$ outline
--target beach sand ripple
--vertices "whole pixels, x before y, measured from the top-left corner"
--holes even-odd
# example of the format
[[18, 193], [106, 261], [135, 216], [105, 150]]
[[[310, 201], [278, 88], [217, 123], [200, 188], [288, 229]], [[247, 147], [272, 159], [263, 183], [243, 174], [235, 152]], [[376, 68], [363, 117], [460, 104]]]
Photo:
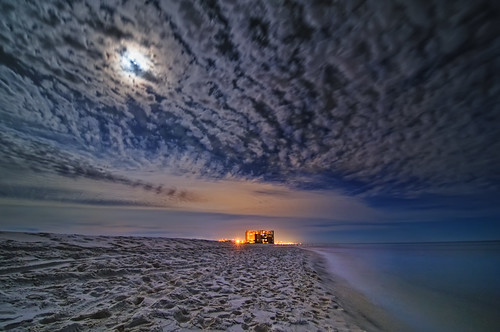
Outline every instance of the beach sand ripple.
[[95, 237], [71, 235], [0, 233], [0, 329], [26, 331], [187, 331], [198, 330], [243, 331], [361, 331], [350, 320], [316, 270], [310, 252], [294, 247], [263, 245], [240, 245], [200, 240], [120, 237]]

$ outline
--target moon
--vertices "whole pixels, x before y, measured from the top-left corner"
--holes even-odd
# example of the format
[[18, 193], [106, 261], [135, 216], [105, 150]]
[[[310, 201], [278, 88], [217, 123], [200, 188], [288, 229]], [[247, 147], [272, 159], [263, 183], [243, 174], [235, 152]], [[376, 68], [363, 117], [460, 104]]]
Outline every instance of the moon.
[[151, 62], [146, 55], [135, 49], [127, 49], [121, 56], [121, 66], [122, 70], [128, 74], [134, 74], [138, 76], [147, 71], [151, 68]]

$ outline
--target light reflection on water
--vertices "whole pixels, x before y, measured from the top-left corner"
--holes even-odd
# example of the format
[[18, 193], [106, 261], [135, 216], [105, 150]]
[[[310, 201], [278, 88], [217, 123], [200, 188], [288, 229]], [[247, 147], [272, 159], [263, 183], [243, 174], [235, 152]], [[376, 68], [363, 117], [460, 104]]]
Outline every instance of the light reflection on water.
[[500, 306], [500, 242], [456, 242], [452, 243], [386, 244], [357, 244], [321, 246], [310, 248], [320, 253], [327, 259], [330, 268], [333, 273], [345, 279], [355, 289], [361, 292], [374, 304], [383, 308], [416, 331], [500, 331], [500, 318], [497, 313]]

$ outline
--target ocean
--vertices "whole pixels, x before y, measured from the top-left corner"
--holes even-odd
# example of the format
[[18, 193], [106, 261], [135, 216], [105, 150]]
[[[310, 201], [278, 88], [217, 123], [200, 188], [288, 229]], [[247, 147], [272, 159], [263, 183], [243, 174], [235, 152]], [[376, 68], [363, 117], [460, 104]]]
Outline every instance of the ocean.
[[[361, 294], [370, 302], [401, 323], [410, 331], [493, 331], [500, 331], [500, 241], [477, 242], [416, 243], [400, 244], [347, 244], [312, 246], [308, 247], [323, 256], [332, 275], [339, 277], [354, 290]], [[363, 313], [369, 317], [371, 313]]]

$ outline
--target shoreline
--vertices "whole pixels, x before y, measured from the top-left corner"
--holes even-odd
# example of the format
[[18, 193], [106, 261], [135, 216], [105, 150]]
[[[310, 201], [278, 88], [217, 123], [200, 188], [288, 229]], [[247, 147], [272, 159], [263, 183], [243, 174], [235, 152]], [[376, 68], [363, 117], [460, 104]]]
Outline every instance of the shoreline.
[[[495, 241], [481, 242], [468, 242], [455, 243], [393, 244], [357, 244], [307, 247], [323, 256], [326, 269], [331, 272], [333, 281], [337, 283], [337, 294], [343, 298], [343, 303], [383, 326], [386, 331], [490, 331], [499, 330], [500, 324], [495, 309], [500, 302], [500, 287], [495, 283], [500, 271], [500, 242]], [[356, 294], [361, 294], [370, 301], [360, 301]], [[380, 310], [374, 312], [373, 307]]]
[[320, 269], [316, 254], [301, 248], [284, 246], [227, 244], [206, 240], [72, 235], [0, 232], [0, 254], [4, 263], [0, 275], [0, 330], [75, 331], [92, 330], [137, 331], [145, 329], [159, 331], [203, 330], [250, 331], [362, 331], [353, 317], [337, 303], [336, 290], [330, 287]]
[[300, 248], [311, 253], [316, 269], [323, 278], [325, 283], [333, 290], [339, 302], [343, 307], [347, 314], [354, 323], [360, 326], [363, 330], [370, 331], [411, 331], [412, 329], [400, 321], [392, 315], [374, 304], [363, 294], [351, 286], [350, 282], [337, 274], [328, 267], [327, 259], [320, 251], [316, 251], [312, 248], [306, 247]]

